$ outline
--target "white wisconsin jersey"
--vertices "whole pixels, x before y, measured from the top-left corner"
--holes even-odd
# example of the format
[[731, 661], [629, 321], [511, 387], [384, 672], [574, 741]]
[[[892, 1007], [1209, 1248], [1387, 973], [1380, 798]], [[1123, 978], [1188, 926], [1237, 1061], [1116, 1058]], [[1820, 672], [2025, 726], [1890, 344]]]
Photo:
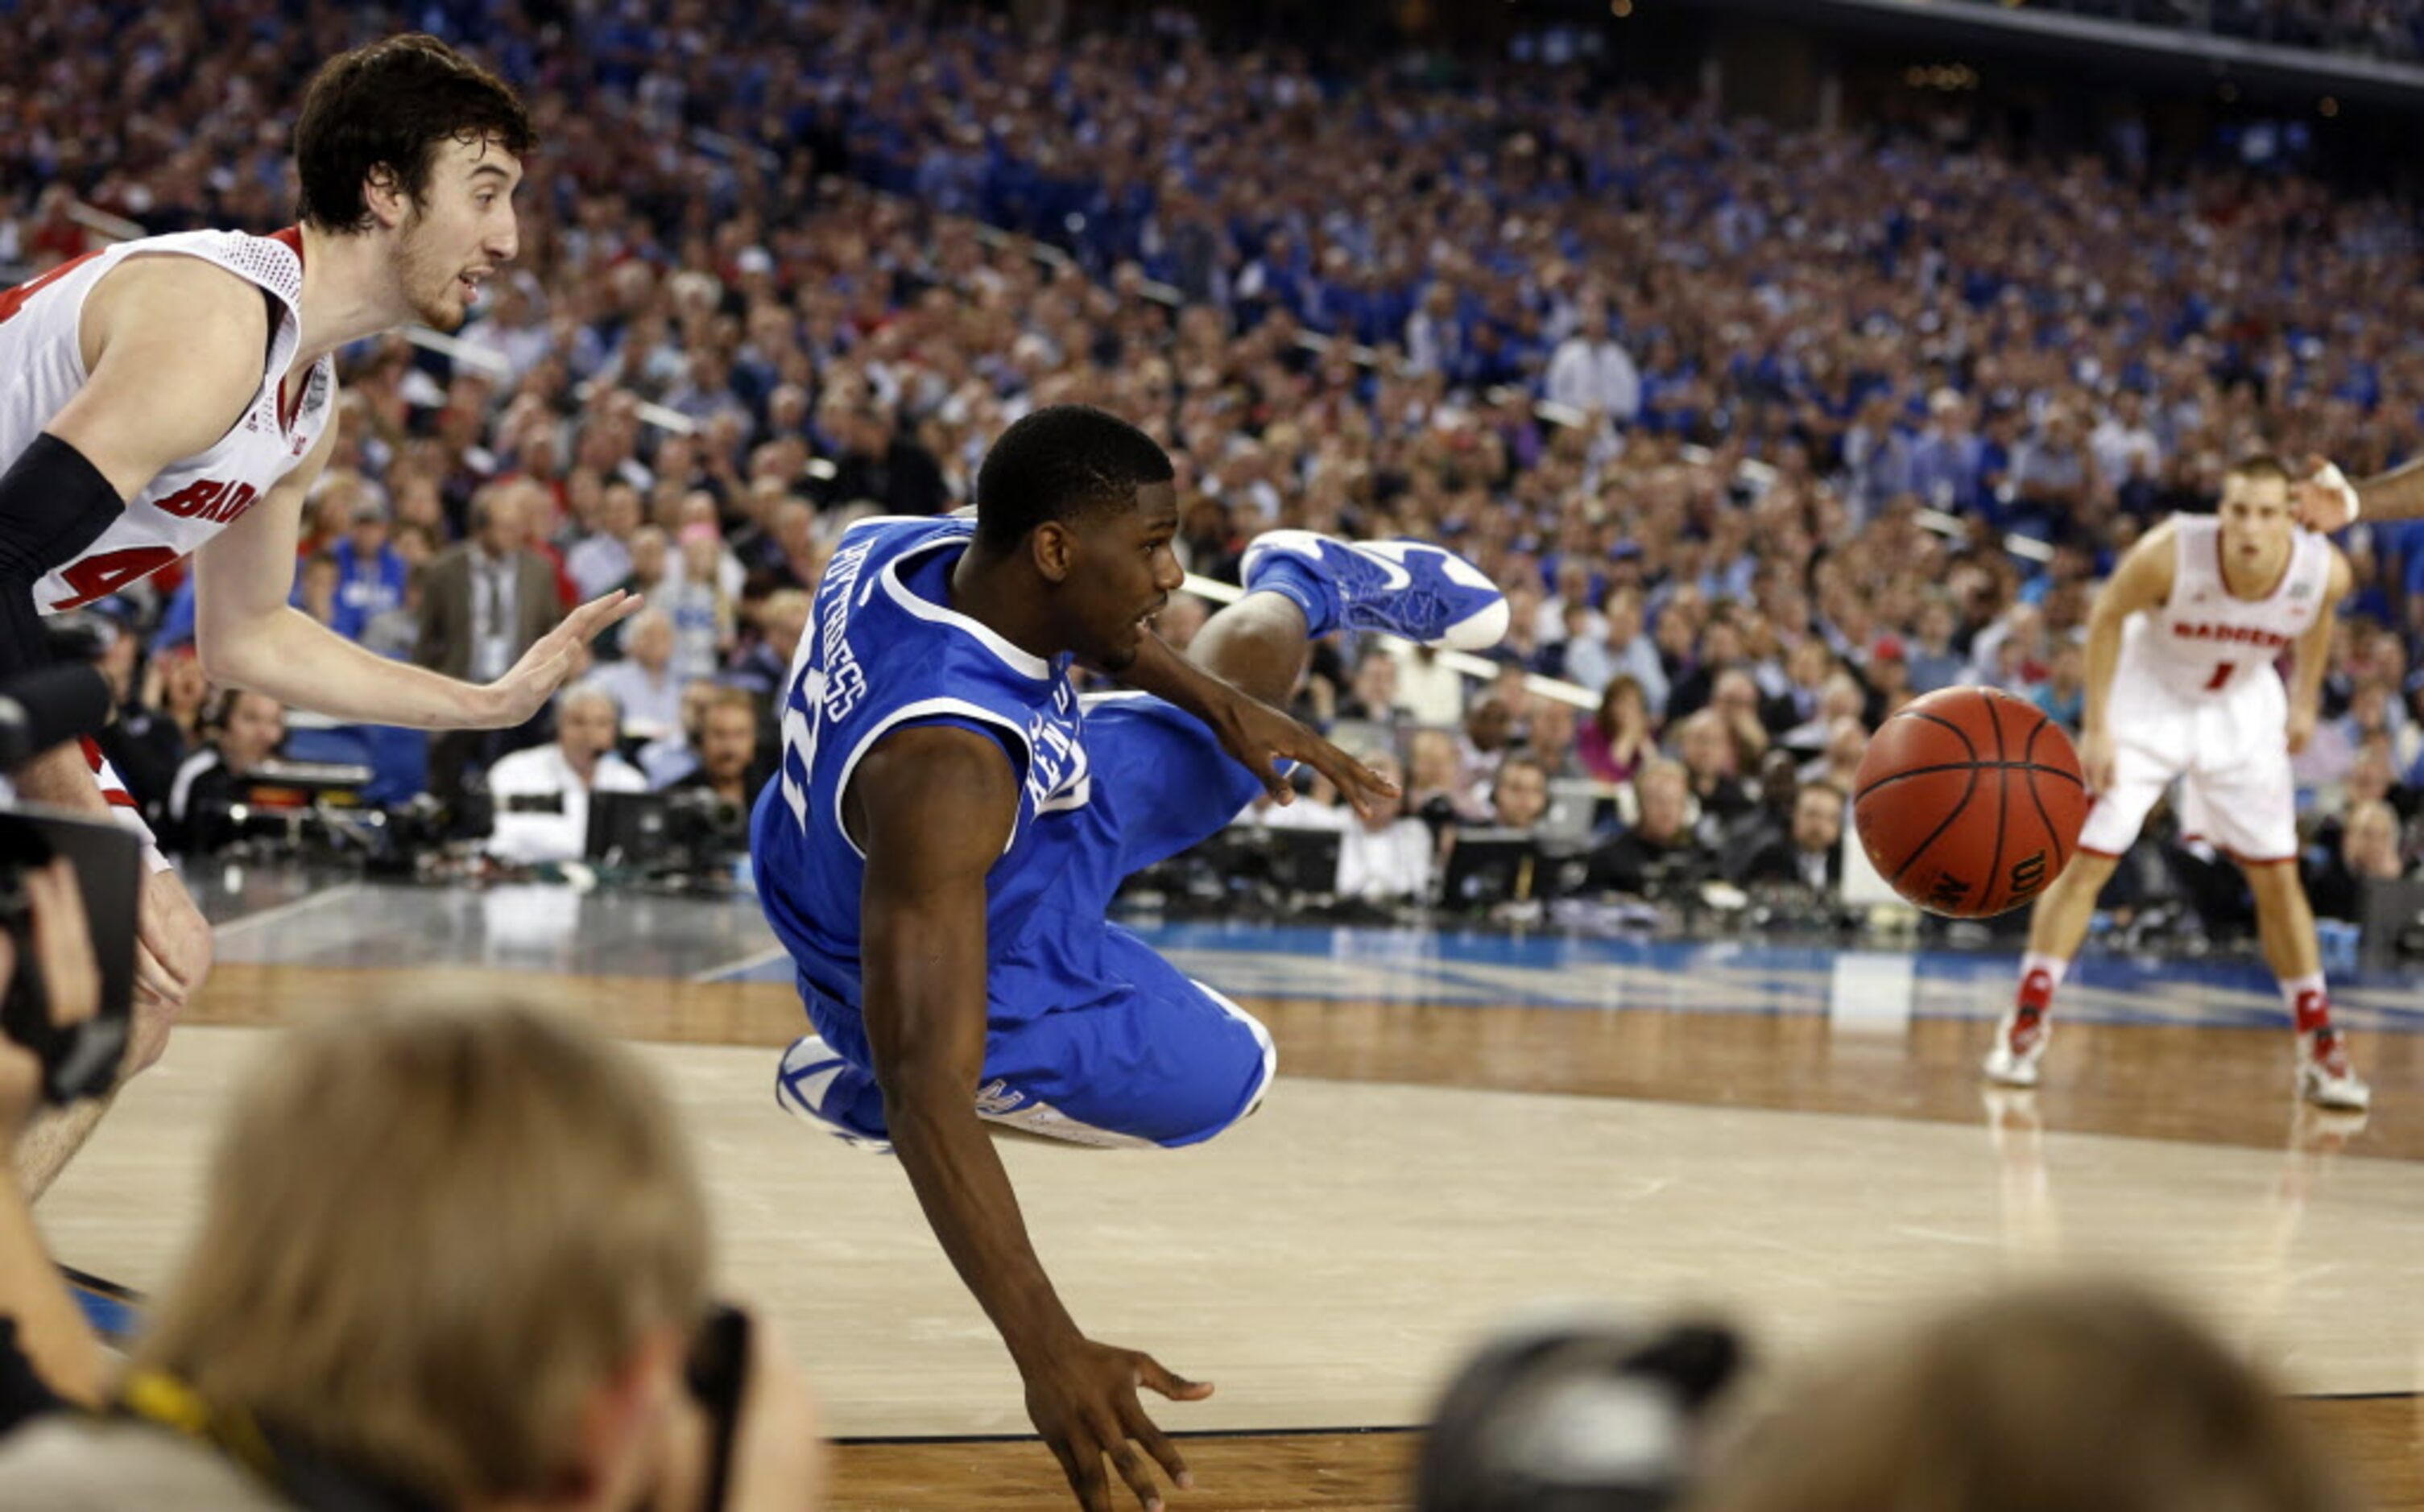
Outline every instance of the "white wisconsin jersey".
[[77, 258], [0, 295], [0, 468], [19, 456], [87, 380], [79, 335], [82, 306], [99, 280], [131, 256], [195, 256], [227, 269], [268, 292], [277, 319], [264, 351], [262, 380], [252, 405], [211, 449], [170, 464], [133, 499], [107, 530], [79, 556], [45, 576], [35, 587], [36, 606], [46, 615], [70, 611], [109, 596], [197, 550], [301, 462], [334, 415], [334, 360], [324, 356], [289, 387], [286, 371], [299, 342], [302, 268], [299, 232], [292, 230], [269, 238], [211, 230], [135, 240]]
[[2275, 676], [2273, 663], [2314, 626], [2329, 597], [2333, 550], [2325, 537], [2301, 530], [2294, 532], [2288, 565], [2271, 594], [2256, 600], [2237, 597], [2224, 584], [2220, 520], [2212, 516], [2177, 517], [2175, 580], [2167, 601], [2155, 609], [2131, 615], [2125, 628], [2122, 661], [2179, 694], [2222, 693], [2255, 676]]

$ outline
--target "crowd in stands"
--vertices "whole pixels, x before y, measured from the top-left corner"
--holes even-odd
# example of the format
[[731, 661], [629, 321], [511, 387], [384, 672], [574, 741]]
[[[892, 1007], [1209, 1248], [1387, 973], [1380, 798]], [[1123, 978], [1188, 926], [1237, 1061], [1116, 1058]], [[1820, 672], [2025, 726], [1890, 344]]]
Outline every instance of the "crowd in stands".
[[[2397, 0], [2033, 0], [2033, 8], [2161, 27], [2192, 30], [2267, 44], [2409, 61], [2424, 55], [2424, 17]], [[2007, 4], [2009, 0], [1968, 0], [1976, 4]]]
[[[2015, 161], [1900, 135], [1780, 130], [1564, 71], [1479, 63], [1448, 80], [1393, 57], [1327, 71], [1283, 53], [1221, 54], [1173, 10], [1036, 50], [997, 16], [837, 4], [720, 15], [638, 2], [574, 26], [544, 8], [441, 6], [428, 12], [232, 5], [24, 6], [0, 97], [64, 102], [0, 131], [0, 250], [28, 272], [97, 245], [72, 199], [161, 229], [284, 222], [283, 134], [265, 130], [318, 58], [404, 23], [443, 22], [533, 96], [544, 142], [523, 193], [521, 253], [460, 336], [491, 358], [450, 361], [394, 338], [346, 354], [341, 442], [305, 523], [297, 603], [366, 645], [465, 676], [502, 668], [566, 604], [620, 586], [650, 598], [591, 676], [619, 710], [614, 743], [661, 787], [695, 768], [699, 682], [758, 697], [757, 770], [773, 748], [770, 708], [835, 536], [863, 513], [925, 513], [962, 501], [989, 438], [1036, 404], [1091, 401], [1146, 425], [1177, 457], [1188, 565], [1231, 579], [1245, 540], [1272, 525], [1449, 541], [1496, 575], [1516, 608], [1502, 676], [1487, 685], [1384, 646], [1325, 646], [1302, 706], [1402, 757], [1429, 827], [1491, 820], [1509, 751], [1546, 779], [1624, 786], [1680, 762], [1687, 827], [1734, 872], [1796, 819], [1792, 784], [1844, 788], [1867, 733], [1905, 699], [1960, 680], [1999, 684], [2077, 719], [2082, 624], [2098, 572], [2166, 510], [2209, 507], [2225, 462], [2256, 448], [2326, 453], [2358, 474], [2417, 450], [2424, 262], [2409, 205], [2332, 195], [2317, 181], [2196, 165], [2142, 182], [2097, 162]], [[2335, 646], [2324, 731], [2300, 769], [2325, 819], [2386, 764], [2400, 869], [2413, 862], [2424, 682], [2409, 676], [2424, 538], [2397, 529], [2350, 538], [2361, 595]], [[163, 815], [199, 730], [185, 659], [191, 600], [170, 578], [107, 605], [129, 734], [154, 746], [145, 796]], [[435, 742], [425, 781], [435, 792], [553, 733], [547, 724]], [[1598, 810], [1611, 832], [1651, 804], [1627, 790]], [[1182, 599], [1162, 629], [1182, 643], [1210, 606]], [[1525, 673], [1573, 683], [1589, 708], [1532, 692]]]

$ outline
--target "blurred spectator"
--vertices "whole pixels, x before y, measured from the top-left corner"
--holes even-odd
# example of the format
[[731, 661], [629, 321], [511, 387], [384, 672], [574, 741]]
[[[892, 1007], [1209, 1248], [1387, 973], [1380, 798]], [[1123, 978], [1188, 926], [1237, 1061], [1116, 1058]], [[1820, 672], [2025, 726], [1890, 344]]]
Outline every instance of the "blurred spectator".
[[684, 527], [680, 544], [682, 571], [678, 581], [659, 592], [657, 603], [670, 617], [676, 636], [671, 667], [683, 679], [714, 676], [735, 641], [736, 604], [718, 581], [721, 541], [712, 524], [699, 523]]
[[[516, 547], [520, 534], [519, 501], [510, 490], [488, 489], [470, 502], [470, 537], [431, 560], [421, 583], [420, 637], [413, 659], [415, 663], [454, 678], [486, 684], [506, 674], [528, 649], [553, 628], [559, 617], [553, 576], [546, 562]], [[430, 779], [433, 792], [450, 804], [459, 800], [468, 768], [528, 740], [524, 731], [452, 730], [437, 733], [431, 740]]]
[[741, 657], [728, 680], [754, 692], [763, 701], [778, 702], [788, 690], [790, 667], [801, 637], [805, 634], [811, 611], [810, 596], [796, 589], [773, 592], [760, 601], [756, 612], [759, 636]]
[[207, 742], [178, 768], [166, 807], [167, 827], [159, 833], [165, 848], [198, 856], [217, 850], [235, 837], [237, 827], [231, 809], [242, 804], [256, 772], [276, 752], [285, 739], [284, 708], [269, 695], [231, 689], [217, 695], [204, 718], [201, 730]]
[[[1402, 810], [1367, 817], [1346, 810], [1341, 847], [1337, 888], [1340, 898], [1381, 901], [1427, 899], [1432, 887], [1435, 843], [1430, 826]], [[1393, 755], [1383, 752], [1362, 756], [1367, 766], [1395, 781], [1402, 781], [1406, 774]]]
[[1641, 407], [1641, 378], [1633, 358], [1620, 340], [1621, 323], [1618, 312], [1600, 296], [1586, 298], [1574, 334], [1558, 344], [1550, 361], [1545, 381], [1545, 395], [1551, 402], [1619, 425], [1631, 424]]
[[1581, 775], [1576, 709], [1562, 699], [1542, 696], [1535, 700], [1523, 747], [1552, 780]]
[[1391, 640], [1382, 644], [1381, 653], [1398, 660], [1395, 705], [1418, 724], [1454, 726], [1462, 721], [1465, 709], [1464, 677], [1439, 661], [1435, 650]]
[[327, 550], [315, 550], [303, 558], [297, 569], [294, 605], [316, 623], [334, 629], [340, 613], [339, 597], [342, 582], [342, 569], [335, 556]]
[[1465, 780], [1461, 740], [1454, 730], [1427, 726], [1415, 729], [1410, 736], [1406, 789], [1408, 811], [1421, 819], [1436, 836], [1458, 823], [1479, 821], [1486, 811], [1474, 797], [1471, 785]]
[[389, 540], [389, 522], [385, 508], [376, 499], [364, 495], [352, 506], [348, 533], [328, 549], [339, 571], [335, 613], [330, 624], [340, 633], [359, 643], [374, 617], [403, 605], [408, 565]]
[[646, 741], [636, 753], [635, 762], [653, 790], [662, 791], [694, 772], [698, 769], [700, 742], [707, 706], [718, 691], [716, 683], [696, 678], [682, 685], [678, 724], [674, 729]]
[[1399, 662], [1391, 656], [1375, 651], [1367, 653], [1356, 663], [1349, 687], [1338, 704], [1337, 715], [1340, 720], [1387, 724], [1397, 717], [1394, 704]]
[[1741, 767], [1736, 746], [1721, 713], [1709, 708], [1685, 719], [1676, 732], [1675, 748], [1682, 769], [1687, 773], [1689, 790], [1704, 821], [1720, 827], [1748, 811], [1752, 804], [1740, 778]]
[[949, 494], [936, 458], [912, 436], [904, 433], [880, 403], [837, 398], [821, 408], [817, 422], [834, 444], [834, 475], [817, 485], [816, 498], [827, 505], [860, 500], [872, 501], [887, 515], [922, 516], [939, 513], [950, 503]]
[[1629, 782], [1643, 763], [1658, 755], [1655, 737], [1641, 684], [1629, 675], [1618, 675], [1603, 688], [1598, 709], [1579, 729], [1577, 743], [1582, 768], [1587, 774], [1606, 783]]
[[1801, 783], [1829, 783], [1849, 793], [1856, 786], [1856, 774], [1868, 747], [1869, 732], [1854, 715], [1837, 716], [1830, 728], [1823, 751], [1796, 770], [1796, 780]]
[[758, 746], [759, 717], [755, 702], [745, 691], [734, 688], [713, 688], [705, 695], [699, 724], [697, 763], [694, 770], [666, 786], [665, 791], [706, 791], [744, 815], [773, 772], [772, 759], [761, 760]]
[[1586, 887], [1641, 896], [1703, 878], [1713, 867], [1714, 854], [1701, 845], [1695, 833], [1687, 775], [1682, 764], [1663, 757], [1647, 763], [1632, 780], [1637, 818], [1624, 833], [1592, 851], [1586, 874]]
[[1548, 772], [1538, 756], [1523, 752], [1510, 753], [1500, 764], [1490, 787], [1490, 822], [1496, 827], [1525, 832], [1533, 830], [1546, 815], [1549, 807]]
[[2310, 859], [2304, 868], [2306, 889], [2318, 916], [2362, 922], [2366, 883], [2394, 881], [2406, 874], [2398, 816], [2387, 803], [2368, 799], [2354, 804], [2339, 830], [2336, 846], [2320, 849], [2320, 859]]
[[622, 660], [605, 663], [593, 672], [583, 684], [608, 692], [621, 711], [625, 734], [650, 741], [680, 730], [682, 692], [686, 680], [673, 664], [676, 640], [673, 619], [664, 610], [650, 607], [632, 616], [625, 625], [625, 655]]
[[[700, 1505], [717, 1430], [685, 1386], [684, 1366], [710, 1307], [710, 1225], [700, 1178], [666, 1100], [632, 1056], [572, 1024], [513, 1003], [413, 1001], [335, 1014], [294, 1030], [247, 1080], [216, 1142], [197, 1237], [153, 1302], [109, 1414], [55, 1413], [0, 1441], [0, 1507], [66, 1511], [141, 1506], [222, 1509]], [[733, 1512], [808, 1512], [819, 1503], [822, 1453], [805, 1381], [759, 1319], [746, 1333], [725, 1505]]]
[[555, 741], [502, 756], [489, 771], [487, 787], [494, 802], [494, 825], [486, 846], [488, 854], [507, 864], [533, 865], [578, 860], [586, 852], [590, 793], [647, 791], [646, 777], [614, 753], [618, 739], [616, 708], [612, 696], [593, 687], [578, 687], [557, 699]]
[[1941, 597], [1931, 596], [1920, 608], [1913, 635], [1906, 647], [1910, 689], [1920, 696], [1960, 682], [1966, 675], [1967, 660], [1953, 645], [1956, 618], [1951, 605]]
[[1802, 782], [1795, 787], [1791, 832], [1782, 844], [1769, 843], [1749, 853], [1733, 880], [1745, 884], [1795, 884], [1831, 896], [1840, 885], [1846, 791], [1828, 781]]
[[1459, 787], [1472, 797], [1476, 805], [1483, 801], [1500, 765], [1515, 742], [1515, 716], [1505, 697], [1493, 692], [1477, 696], [1465, 716], [1459, 746]]
[[119, 772], [157, 833], [167, 824], [167, 803], [181, 767], [204, 740], [203, 715], [210, 697], [210, 685], [194, 650], [186, 646], [153, 654], [146, 667], [136, 699], [99, 739], [105, 754]]
[[630, 483], [619, 479], [606, 483], [600, 491], [594, 531], [570, 548], [566, 553], [565, 567], [582, 599], [587, 601], [626, 583], [632, 574], [630, 541], [645, 523], [640, 491]]
[[2075, 735], [2080, 731], [2084, 707], [2084, 648], [2080, 639], [2065, 635], [2053, 648], [2047, 680], [2031, 694], [2032, 700], [2048, 718]]
[[1667, 679], [1655, 646], [1643, 630], [1640, 595], [1636, 589], [1619, 589], [1609, 595], [1603, 613], [1604, 629], [1598, 641], [1569, 642], [1565, 654], [1566, 678], [1597, 692], [1617, 676], [1633, 678], [1651, 713], [1663, 712], [1668, 696]]
[[2104, 1512], [2167, 1512], [2191, 1507], [2249, 1512], [2355, 1512], [2332, 1459], [2310, 1442], [2278, 1392], [2203, 1328], [2140, 1292], [2085, 1282], [2055, 1283], [2000, 1294], [1929, 1318], [1915, 1329], [1844, 1353], [1824, 1376], [1794, 1390], [1685, 1504], [1694, 1512], [1883, 1512], [1924, 1507], [1992, 1512], [2095, 1507]]

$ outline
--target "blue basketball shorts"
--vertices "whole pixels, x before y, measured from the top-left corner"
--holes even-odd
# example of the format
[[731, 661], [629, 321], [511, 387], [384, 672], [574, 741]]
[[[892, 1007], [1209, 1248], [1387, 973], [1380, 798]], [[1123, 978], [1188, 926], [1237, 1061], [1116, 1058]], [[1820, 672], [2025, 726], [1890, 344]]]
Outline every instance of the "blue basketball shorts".
[[[1087, 805], [1056, 818], [1066, 839], [1048, 917], [1057, 939], [1022, 941], [1016, 962], [995, 963], [989, 984], [993, 1007], [977, 1110], [987, 1121], [1080, 1144], [1178, 1147], [1208, 1139], [1254, 1110], [1275, 1073], [1276, 1052], [1266, 1028], [1229, 998], [1191, 979], [1104, 915], [1125, 876], [1198, 844], [1229, 823], [1262, 788], [1199, 721], [1170, 705], [1138, 692], [1087, 698], [1086, 741], [1094, 780]], [[859, 1011], [812, 987], [803, 973], [799, 990], [831, 1059], [785, 1062], [785, 1102], [853, 1136], [875, 1140], [886, 1137], [881, 1099]]]

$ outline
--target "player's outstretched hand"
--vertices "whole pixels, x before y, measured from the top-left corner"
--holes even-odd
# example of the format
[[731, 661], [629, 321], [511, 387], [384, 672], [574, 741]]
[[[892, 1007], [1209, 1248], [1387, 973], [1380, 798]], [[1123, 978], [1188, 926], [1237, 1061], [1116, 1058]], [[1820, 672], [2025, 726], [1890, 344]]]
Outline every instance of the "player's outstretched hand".
[[1163, 1501], [1146, 1456], [1180, 1488], [1191, 1488], [1192, 1478], [1176, 1448], [1141, 1409], [1139, 1388], [1149, 1388], [1174, 1401], [1197, 1401], [1212, 1395], [1213, 1385], [1178, 1378], [1148, 1355], [1077, 1338], [1072, 1346], [1023, 1365], [1029, 1416], [1054, 1454], [1085, 1512], [1111, 1512], [1112, 1495], [1104, 1464], [1106, 1456], [1147, 1512], [1159, 1512]]
[[2303, 527], [2322, 533], [2332, 533], [2351, 524], [2358, 515], [2352, 487], [2328, 460], [2317, 454], [2306, 457], [2306, 477], [2292, 484], [2292, 501]]
[[620, 588], [575, 609], [555, 629], [533, 644], [515, 666], [488, 688], [497, 703], [488, 722], [496, 728], [518, 726], [536, 713], [569, 677], [580, 663], [580, 652], [598, 634], [639, 612], [646, 600]]
[[1293, 800], [1294, 789], [1280, 767], [1285, 761], [1302, 761], [1329, 779], [1360, 813], [1376, 816], [1393, 806], [1400, 794], [1396, 785], [1284, 712], [1250, 697], [1234, 698], [1213, 724], [1226, 750], [1258, 777], [1276, 802], [1284, 804]]
[[2079, 745], [2081, 772], [2089, 793], [2104, 793], [2112, 790], [2115, 773], [2115, 747], [2110, 732], [2100, 728], [2084, 732]]
[[133, 1034], [125, 1074], [130, 1075], [156, 1062], [164, 1052], [171, 1027], [208, 975], [215, 955], [211, 930], [175, 871], [166, 869], [151, 873], [144, 882], [139, 904]]

